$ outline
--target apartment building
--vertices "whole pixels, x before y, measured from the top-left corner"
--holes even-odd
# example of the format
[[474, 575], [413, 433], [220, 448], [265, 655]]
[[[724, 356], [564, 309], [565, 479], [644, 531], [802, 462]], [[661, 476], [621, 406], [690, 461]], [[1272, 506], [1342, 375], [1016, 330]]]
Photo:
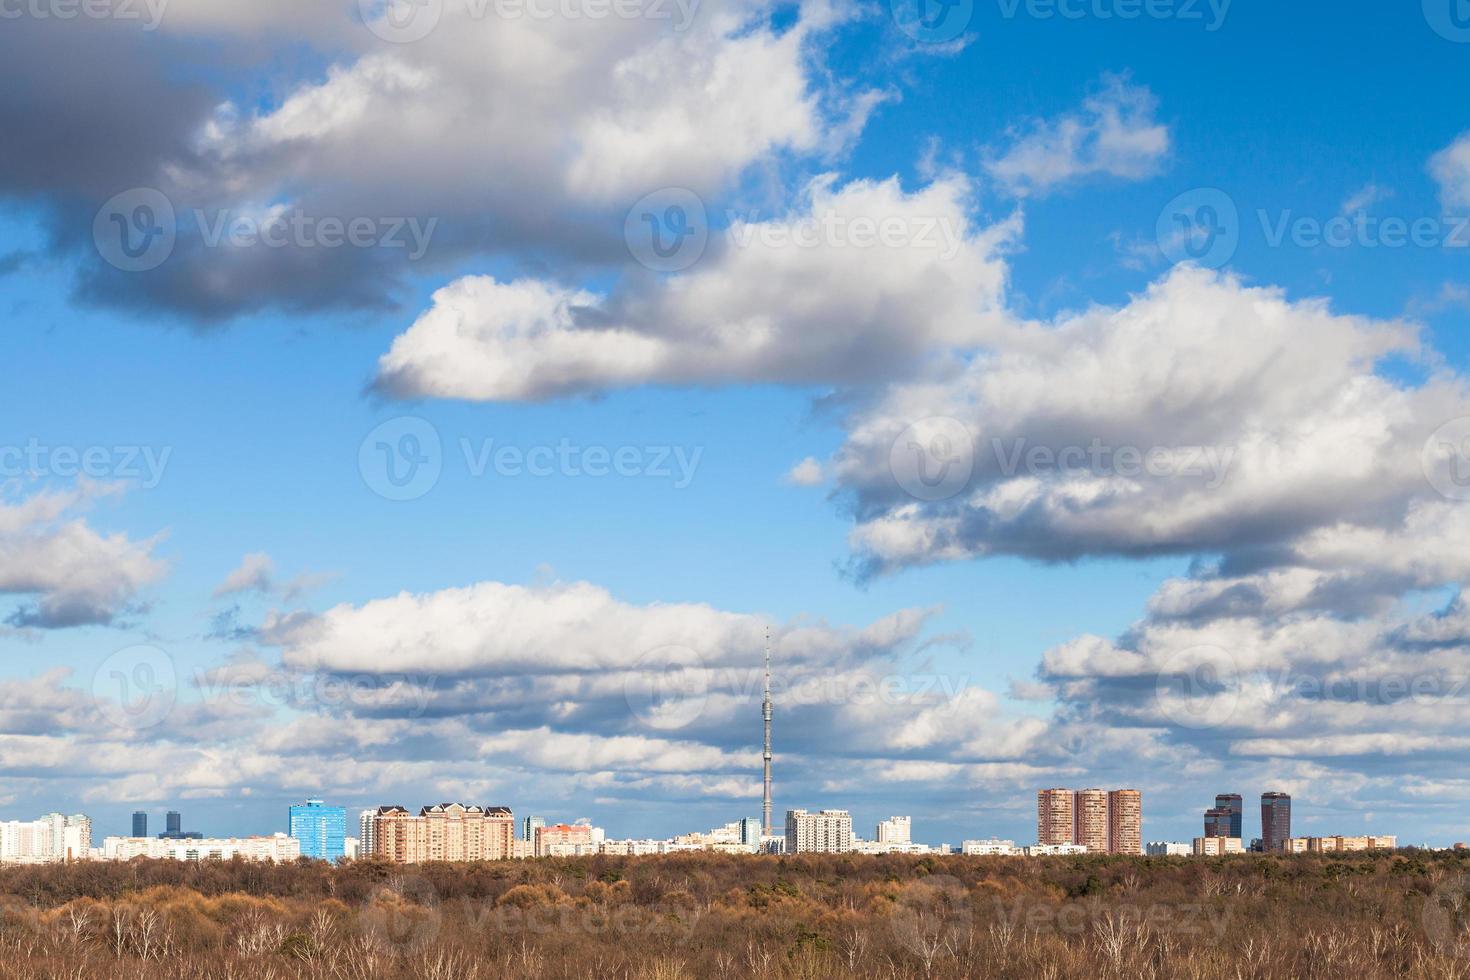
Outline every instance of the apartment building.
[[67, 815], [52, 813], [32, 821], [0, 821], [0, 864], [34, 864], [63, 862], [88, 859], [91, 850], [92, 830], [90, 818], [82, 814]]
[[1110, 791], [1107, 797], [1108, 819], [1108, 839], [1107, 852], [1111, 854], [1134, 855], [1143, 855], [1141, 791], [1128, 789]]
[[1038, 845], [1043, 846], [1078, 845], [1088, 852], [1137, 855], [1143, 854], [1141, 792], [1130, 789], [1107, 791], [1099, 789], [1073, 790], [1056, 788], [1038, 791]]
[[1043, 846], [1069, 844], [1074, 843], [1074, 794], [1072, 790], [1056, 788], [1038, 791], [1038, 843]]
[[360, 812], [358, 822], [359, 857], [368, 857], [374, 855], [374, 828], [378, 810], [369, 809]]
[[1107, 853], [1109, 849], [1109, 794], [1103, 789], [1088, 789], [1075, 792], [1073, 804], [1074, 826], [1071, 842], [1085, 846], [1090, 853]]
[[569, 825], [561, 823], [534, 828], [534, 854], [538, 857], [557, 857], [578, 856], [598, 853], [605, 837], [601, 830], [586, 824]]
[[379, 808], [371, 822], [372, 855], [397, 863], [420, 863], [430, 861], [471, 861], [508, 859], [513, 856], [514, 822], [510, 809], [505, 807], [485, 807], [455, 803], [441, 803], [421, 808], [417, 816], [410, 814], [403, 806], [384, 806]]
[[847, 853], [853, 849], [852, 819], [847, 810], [822, 810], [816, 813], [796, 809], [787, 811], [786, 820], [785, 853]]
[[875, 842], [882, 844], [906, 844], [911, 843], [911, 816], [892, 816], [887, 819], [878, 823], [875, 832]]
[[1381, 836], [1344, 836], [1289, 838], [1284, 842], [1283, 849], [1286, 853], [1326, 853], [1355, 852], [1377, 850], [1392, 850], [1397, 848], [1397, 837], [1393, 835]]
[[153, 838], [105, 837], [100, 855], [103, 860], [126, 861], [136, 858], [167, 859], [183, 861], [230, 860], [237, 857], [245, 861], [262, 862], [289, 862], [301, 857], [301, 841], [287, 834], [277, 833], [272, 835], [240, 838]]

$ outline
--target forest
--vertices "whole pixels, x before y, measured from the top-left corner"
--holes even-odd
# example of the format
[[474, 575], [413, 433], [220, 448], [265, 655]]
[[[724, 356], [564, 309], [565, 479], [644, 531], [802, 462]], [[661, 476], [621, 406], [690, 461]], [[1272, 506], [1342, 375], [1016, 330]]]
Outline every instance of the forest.
[[1470, 978], [1470, 854], [1406, 850], [1389, 854], [1151, 858], [1087, 856], [1055, 858], [674, 855], [636, 858], [610, 857], [405, 866], [374, 862], [271, 864], [147, 861], [0, 868], [0, 977], [33, 980], [114, 978], [371, 980], [375, 978], [695, 980], [859, 978], [1283, 978]]

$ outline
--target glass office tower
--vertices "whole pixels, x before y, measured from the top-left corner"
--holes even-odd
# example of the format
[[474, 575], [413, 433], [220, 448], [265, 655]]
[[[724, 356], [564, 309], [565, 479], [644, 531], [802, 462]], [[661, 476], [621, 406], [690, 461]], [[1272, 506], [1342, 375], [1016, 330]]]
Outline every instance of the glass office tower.
[[340, 861], [344, 855], [344, 841], [346, 834], [346, 807], [327, 806], [321, 799], [308, 799], [304, 804], [292, 805], [289, 809], [289, 835], [300, 842], [301, 856], [330, 861]]
[[1237, 838], [1243, 837], [1243, 800], [1240, 794], [1218, 794], [1215, 799], [1215, 809], [1229, 813], [1228, 828], [1229, 833], [1218, 835]]
[[1291, 798], [1288, 794], [1277, 792], [1263, 793], [1261, 800], [1263, 849], [1268, 853], [1282, 850], [1285, 842], [1291, 835]]

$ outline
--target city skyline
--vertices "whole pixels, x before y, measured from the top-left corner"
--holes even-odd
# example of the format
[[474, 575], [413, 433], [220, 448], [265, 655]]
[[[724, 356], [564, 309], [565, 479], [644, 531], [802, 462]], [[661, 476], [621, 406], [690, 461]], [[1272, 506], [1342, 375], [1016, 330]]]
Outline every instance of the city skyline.
[[[947, 841], [931, 844], [914, 840], [912, 815], [891, 815], [878, 821], [871, 837], [862, 837], [849, 810], [825, 807], [815, 812], [800, 808], [786, 810], [783, 835], [762, 834], [761, 819], [739, 818], [709, 832], [688, 831], [666, 838], [644, 835], [617, 839], [589, 819], [551, 823], [542, 814], [516, 815], [510, 807], [448, 802], [420, 805], [416, 814], [400, 804], [383, 804], [357, 813], [357, 838], [346, 833], [353, 822], [345, 808], [314, 797], [289, 806], [288, 831], [226, 838], [182, 830], [182, 813], [168, 811], [165, 832], [146, 838], [147, 812], [133, 812], [131, 837], [105, 836], [101, 847], [90, 848], [92, 858], [172, 857], [192, 860], [241, 854], [249, 859], [291, 860], [298, 856], [332, 862], [347, 858], [373, 858], [408, 864], [432, 861], [476, 861], [601, 854], [647, 855], [711, 849], [732, 853], [834, 853], [869, 854], [1062, 855], [1073, 854], [1211, 856], [1254, 853], [1288, 854], [1397, 849], [1398, 835], [1300, 835], [1292, 832], [1290, 795], [1271, 790], [1261, 794], [1262, 838], [1244, 839], [1242, 794], [1220, 792], [1204, 814], [1204, 834], [1191, 842], [1152, 840], [1144, 827], [1142, 795], [1136, 790], [1051, 788], [1036, 792], [1036, 843], [1019, 845], [1010, 839], [966, 837], [957, 849]], [[55, 848], [87, 855], [93, 829], [91, 816], [52, 813], [35, 821], [0, 821], [0, 864]], [[282, 841], [291, 843], [290, 853], [282, 852]]]
[[[1110, 845], [1114, 794], [1133, 792], [1090, 789], [1042, 789], [1021, 801], [1030, 811], [1024, 822], [1030, 830], [1018, 833], [1008, 829], [1013, 824], [1000, 820], [963, 826], [959, 835], [925, 832], [924, 837], [928, 843], [955, 843], [960, 840], [985, 838], [1023, 840], [1033, 839], [1039, 843], [1072, 842], [1084, 838], [1084, 822], [1078, 801], [1086, 796], [1091, 802], [1093, 816], [1088, 839], [1102, 839], [1105, 851]], [[563, 823], [595, 825], [611, 832], [617, 838], [674, 838], [700, 823], [698, 818], [687, 818], [676, 808], [669, 808], [662, 820], [649, 824], [629, 825], [606, 813], [568, 815], [554, 806], [523, 809], [512, 804], [509, 809], [516, 814], [515, 836], [525, 839], [532, 824], [544, 826], [552, 814], [561, 814], [557, 819]], [[1260, 794], [1262, 817], [1267, 799], [1279, 802], [1284, 800], [1286, 836], [1296, 837], [1340, 835], [1341, 827], [1353, 820], [1329, 813], [1314, 813], [1309, 821], [1303, 822], [1300, 811], [1293, 813], [1294, 806], [1302, 802], [1278, 791], [1267, 791]], [[344, 833], [353, 829], [356, 815], [386, 806], [401, 807], [405, 804], [377, 802], [366, 805], [307, 797], [305, 804], [299, 798], [283, 804], [288, 817], [278, 826], [244, 828], [245, 832], [218, 833], [194, 830], [187, 833], [197, 836], [241, 837], [289, 831], [292, 813], [300, 808], [325, 802], [330, 809], [345, 810]], [[1195, 810], [1192, 821], [1182, 819], [1165, 822], [1149, 811], [1140, 827], [1139, 846], [1151, 840], [1187, 841], [1199, 835], [1199, 809]], [[1049, 836], [1037, 832], [1041, 816], [1038, 809], [1049, 794], [1061, 794], [1065, 809], [1056, 819], [1057, 834]], [[892, 816], [890, 811], [871, 808], [841, 811], [853, 814], [853, 826], [881, 826]], [[1242, 794], [1222, 793], [1215, 796], [1215, 804], [1203, 808], [1206, 829], [1211, 825], [1212, 816], [1224, 801], [1242, 802]], [[1242, 810], [1233, 812], [1233, 820], [1238, 832], [1219, 835], [1240, 838], [1248, 846], [1255, 837], [1249, 834]], [[779, 808], [783, 817], [791, 809], [818, 811], [828, 808], [834, 802], [830, 799], [803, 807]], [[181, 824], [181, 812], [170, 808], [165, 813], [172, 821], [159, 838], [165, 837]], [[131, 811], [128, 818], [136, 829], [138, 816], [146, 820], [155, 810]], [[0, 808], [0, 821], [16, 818]], [[93, 817], [93, 823], [106, 831], [106, 821]], [[406, 809], [416, 812], [420, 806], [433, 806], [437, 804], [413, 804]], [[784, 822], [775, 828], [777, 837], [784, 832]], [[60, 807], [49, 812], [65, 812], [67, 808]], [[1016, 801], [1008, 801], [1008, 809], [1014, 808]], [[929, 826], [928, 820], [920, 819], [921, 826]], [[634, 834], [635, 828], [648, 832]], [[940, 827], [953, 825], [939, 822]]]
[[447, 802], [422, 805], [416, 813], [400, 805], [385, 804], [358, 813], [356, 838], [345, 834], [350, 822], [345, 809], [314, 798], [290, 807], [289, 833], [257, 834], [242, 838], [217, 838], [181, 831], [181, 813], [169, 812], [168, 830], [151, 839], [139, 833], [141, 813], [135, 813], [132, 837], [106, 836], [95, 846], [90, 816], [52, 813], [33, 821], [0, 821], [0, 865], [94, 860], [115, 861], [144, 857], [194, 861], [239, 856], [249, 860], [291, 861], [301, 857], [332, 862], [361, 859], [403, 864], [516, 860], [547, 857], [646, 856], [707, 851], [729, 854], [791, 854], [1024, 856], [1029, 857], [1093, 855], [1202, 857], [1364, 852], [1399, 848], [1397, 834], [1299, 836], [1291, 832], [1289, 795], [1271, 791], [1261, 794], [1263, 837], [1247, 843], [1240, 835], [1241, 794], [1217, 794], [1216, 805], [1205, 811], [1204, 835], [1189, 842], [1148, 840], [1142, 823], [1143, 801], [1137, 790], [1053, 789], [1037, 791], [1037, 841], [1031, 845], [994, 837], [931, 844], [914, 840], [911, 815], [891, 815], [877, 823], [870, 838], [861, 836], [849, 811], [835, 808], [787, 810], [783, 835], [762, 834], [761, 820], [747, 816], [707, 831], [688, 831], [673, 837], [613, 837], [590, 821], [549, 823], [541, 814], [517, 817], [510, 807]]

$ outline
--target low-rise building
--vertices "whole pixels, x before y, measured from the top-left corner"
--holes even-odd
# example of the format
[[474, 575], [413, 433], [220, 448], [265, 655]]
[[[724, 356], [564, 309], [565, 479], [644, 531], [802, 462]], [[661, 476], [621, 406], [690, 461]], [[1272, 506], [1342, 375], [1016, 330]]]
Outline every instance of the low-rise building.
[[1397, 837], [1393, 835], [1385, 836], [1344, 836], [1289, 838], [1283, 843], [1287, 853], [1322, 853], [1355, 852], [1378, 850], [1392, 850], [1397, 848]]
[[915, 855], [924, 855], [938, 853], [937, 849], [925, 843], [869, 841], [854, 839], [850, 848], [852, 853], [868, 855], [902, 854]]
[[153, 838], [105, 837], [99, 857], [104, 860], [125, 861], [137, 858], [166, 859], [189, 861], [242, 859], [248, 861], [290, 862], [301, 856], [299, 841], [287, 834], [277, 833], [272, 835], [240, 838]]
[[1219, 856], [1233, 854], [1241, 854], [1245, 852], [1242, 840], [1238, 838], [1218, 837], [1201, 837], [1193, 839], [1193, 855], [1198, 856]]
[[1192, 844], [1180, 842], [1160, 842], [1150, 842], [1146, 844], [1145, 853], [1149, 856], [1188, 856], [1193, 853]]
[[605, 838], [603, 831], [586, 824], [579, 823], [574, 825], [560, 824], [542, 826], [534, 829], [535, 857], [564, 857], [597, 854]]
[[641, 856], [656, 855], [661, 853], [661, 847], [665, 842], [649, 839], [637, 840], [629, 839], [627, 840], [604, 840], [600, 847], [600, 853], [612, 855], [629, 856]]
[[962, 842], [961, 853], [970, 856], [1017, 856], [1023, 853], [1012, 840], [988, 839], [984, 840], [966, 840]]
[[1024, 848], [1025, 855], [1029, 857], [1040, 857], [1065, 856], [1085, 854], [1089, 852], [1085, 845], [1064, 843], [1062, 844], [1038, 844]]

